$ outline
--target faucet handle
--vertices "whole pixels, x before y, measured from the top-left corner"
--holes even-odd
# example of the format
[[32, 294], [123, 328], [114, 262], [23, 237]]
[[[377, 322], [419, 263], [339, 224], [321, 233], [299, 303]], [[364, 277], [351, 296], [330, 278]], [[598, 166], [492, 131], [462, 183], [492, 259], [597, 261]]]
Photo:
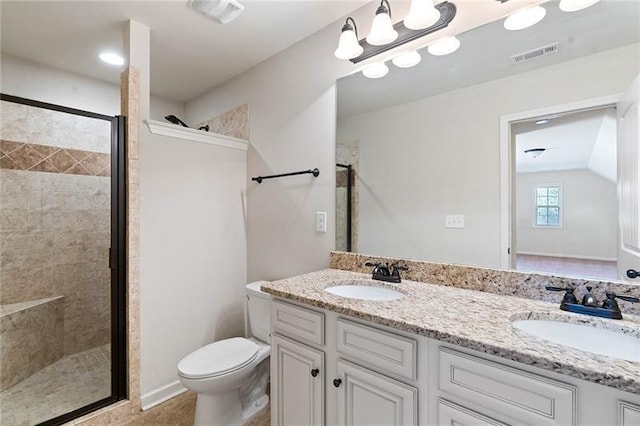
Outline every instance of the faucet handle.
[[551, 286], [545, 286], [545, 289], [551, 291], [557, 292], [561, 291], [565, 291], [565, 294], [562, 301], [563, 304], [574, 304], [578, 303], [577, 299], [574, 294], [575, 288], [568, 287], [566, 288]]
[[367, 262], [363, 265], [369, 267], [378, 267], [382, 264], [379, 262], [375, 262], [377, 263], [371, 262]]
[[615, 299], [618, 298], [618, 299], [634, 303], [640, 303], [640, 298], [629, 296], [618, 295], [612, 292], [606, 292], [607, 300], [604, 301], [603, 306], [604, 307], [606, 308], [608, 303], [614, 302], [615, 304]]
[[399, 263], [393, 263], [391, 266], [391, 268], [395, 271], [408, 271], [409, 269], [407, 266], [398, 264]]

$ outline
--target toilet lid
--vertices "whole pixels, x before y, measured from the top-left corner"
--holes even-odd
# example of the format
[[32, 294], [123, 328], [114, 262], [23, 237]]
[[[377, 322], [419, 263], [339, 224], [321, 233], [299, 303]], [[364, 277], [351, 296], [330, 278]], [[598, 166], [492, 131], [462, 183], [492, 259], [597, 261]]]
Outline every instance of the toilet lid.
[[178, 369], [180, 375], [186, 378], [207, 378], [225, 374], [234, 371], [243, 367], [249, 363], [256, 357], [260, 347], [255, 343], [250, 340], [244, 338], [236, 337], [215, 342], [205, 346], [188, 355], [179, 362]]

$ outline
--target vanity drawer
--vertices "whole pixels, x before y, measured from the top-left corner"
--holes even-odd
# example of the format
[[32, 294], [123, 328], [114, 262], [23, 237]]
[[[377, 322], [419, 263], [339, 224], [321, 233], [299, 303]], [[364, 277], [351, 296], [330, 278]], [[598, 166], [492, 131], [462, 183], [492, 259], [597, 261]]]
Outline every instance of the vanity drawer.
[[439, 389], [452, 395], [471, 401], [488, 409], [528, 424], [545, 425], [577, 425], [577, 389], [573, 386], [470, 355], [442, 347], [439, 350]]
[[492, 419], [473, 411], [443, 399], [438, 399], [438, 424], [442, 426], [447, 425], [474, 426], [507, 426], [507, 425]]
[[324, 345], [324, 326], [325, 318], [323, 313], [318, 312], [291, 304], [277, 300], [273, 300], [271, 304], [271, 321], [274, 330], [279, 330], [285, 335], [318, 345]]
[[416, 360], [417, 344], [415, 340], [340, 318], [337, 322], [337, 351], [357, 359], [359, 363], [363, 363], [377, 370], [385, 370], [414, 381], [416, 380]]

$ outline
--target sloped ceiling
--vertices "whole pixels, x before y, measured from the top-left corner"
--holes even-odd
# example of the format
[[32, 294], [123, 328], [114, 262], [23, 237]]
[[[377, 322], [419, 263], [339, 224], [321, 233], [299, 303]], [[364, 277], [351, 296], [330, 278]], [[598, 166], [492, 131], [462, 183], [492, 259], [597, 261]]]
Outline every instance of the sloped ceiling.
[[[579, 169], [588, 169], [613, 182], [617, 180], [616, 127], [616, 117], [615, 108], [600, 109], [568, 114], [557, 117], [550, 117], [548, 124], [536, 125], [534, 120], [512, 125], [512, 130], [515, 140], [516, 172], [521, 173]], [[531, 157], [523, 151], [534, 148], [545, 148], [544, 152], [536, 158]]]

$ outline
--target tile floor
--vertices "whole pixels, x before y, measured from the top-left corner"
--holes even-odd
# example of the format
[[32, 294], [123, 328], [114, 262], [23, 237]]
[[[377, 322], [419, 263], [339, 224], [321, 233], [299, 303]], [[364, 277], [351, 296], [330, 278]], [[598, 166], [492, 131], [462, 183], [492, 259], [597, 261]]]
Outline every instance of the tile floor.
[[12, 426], [33, 425], [109, 396], [111, 392], [110, 371], [110, 345], [105, 345], [66, 356], [6, 390], [0, 392], [0, 423], [4, 426]]
[[557, 257], [545, 256], [525, 255], [517, 254], [517, 271], [540, 272], [571, 276], [609, 280], [617, 280], [617, 262]]
[[[0, 425], [5, 426], [14, 426], [33, 425], [108, 396], [110, 392], [110, 345], [106, 345], [67, 356], [10, 388], [0, 393]], [[152, 409], [138, 413], [123, 421], [118, 425], [127, 426], [156, 425], [189, 426], [193, 425], [195, 412], [196, 394], [192, 392], [186, 392]], [[270, 407], [267, 407], [245, 426], [270, 426]]]

